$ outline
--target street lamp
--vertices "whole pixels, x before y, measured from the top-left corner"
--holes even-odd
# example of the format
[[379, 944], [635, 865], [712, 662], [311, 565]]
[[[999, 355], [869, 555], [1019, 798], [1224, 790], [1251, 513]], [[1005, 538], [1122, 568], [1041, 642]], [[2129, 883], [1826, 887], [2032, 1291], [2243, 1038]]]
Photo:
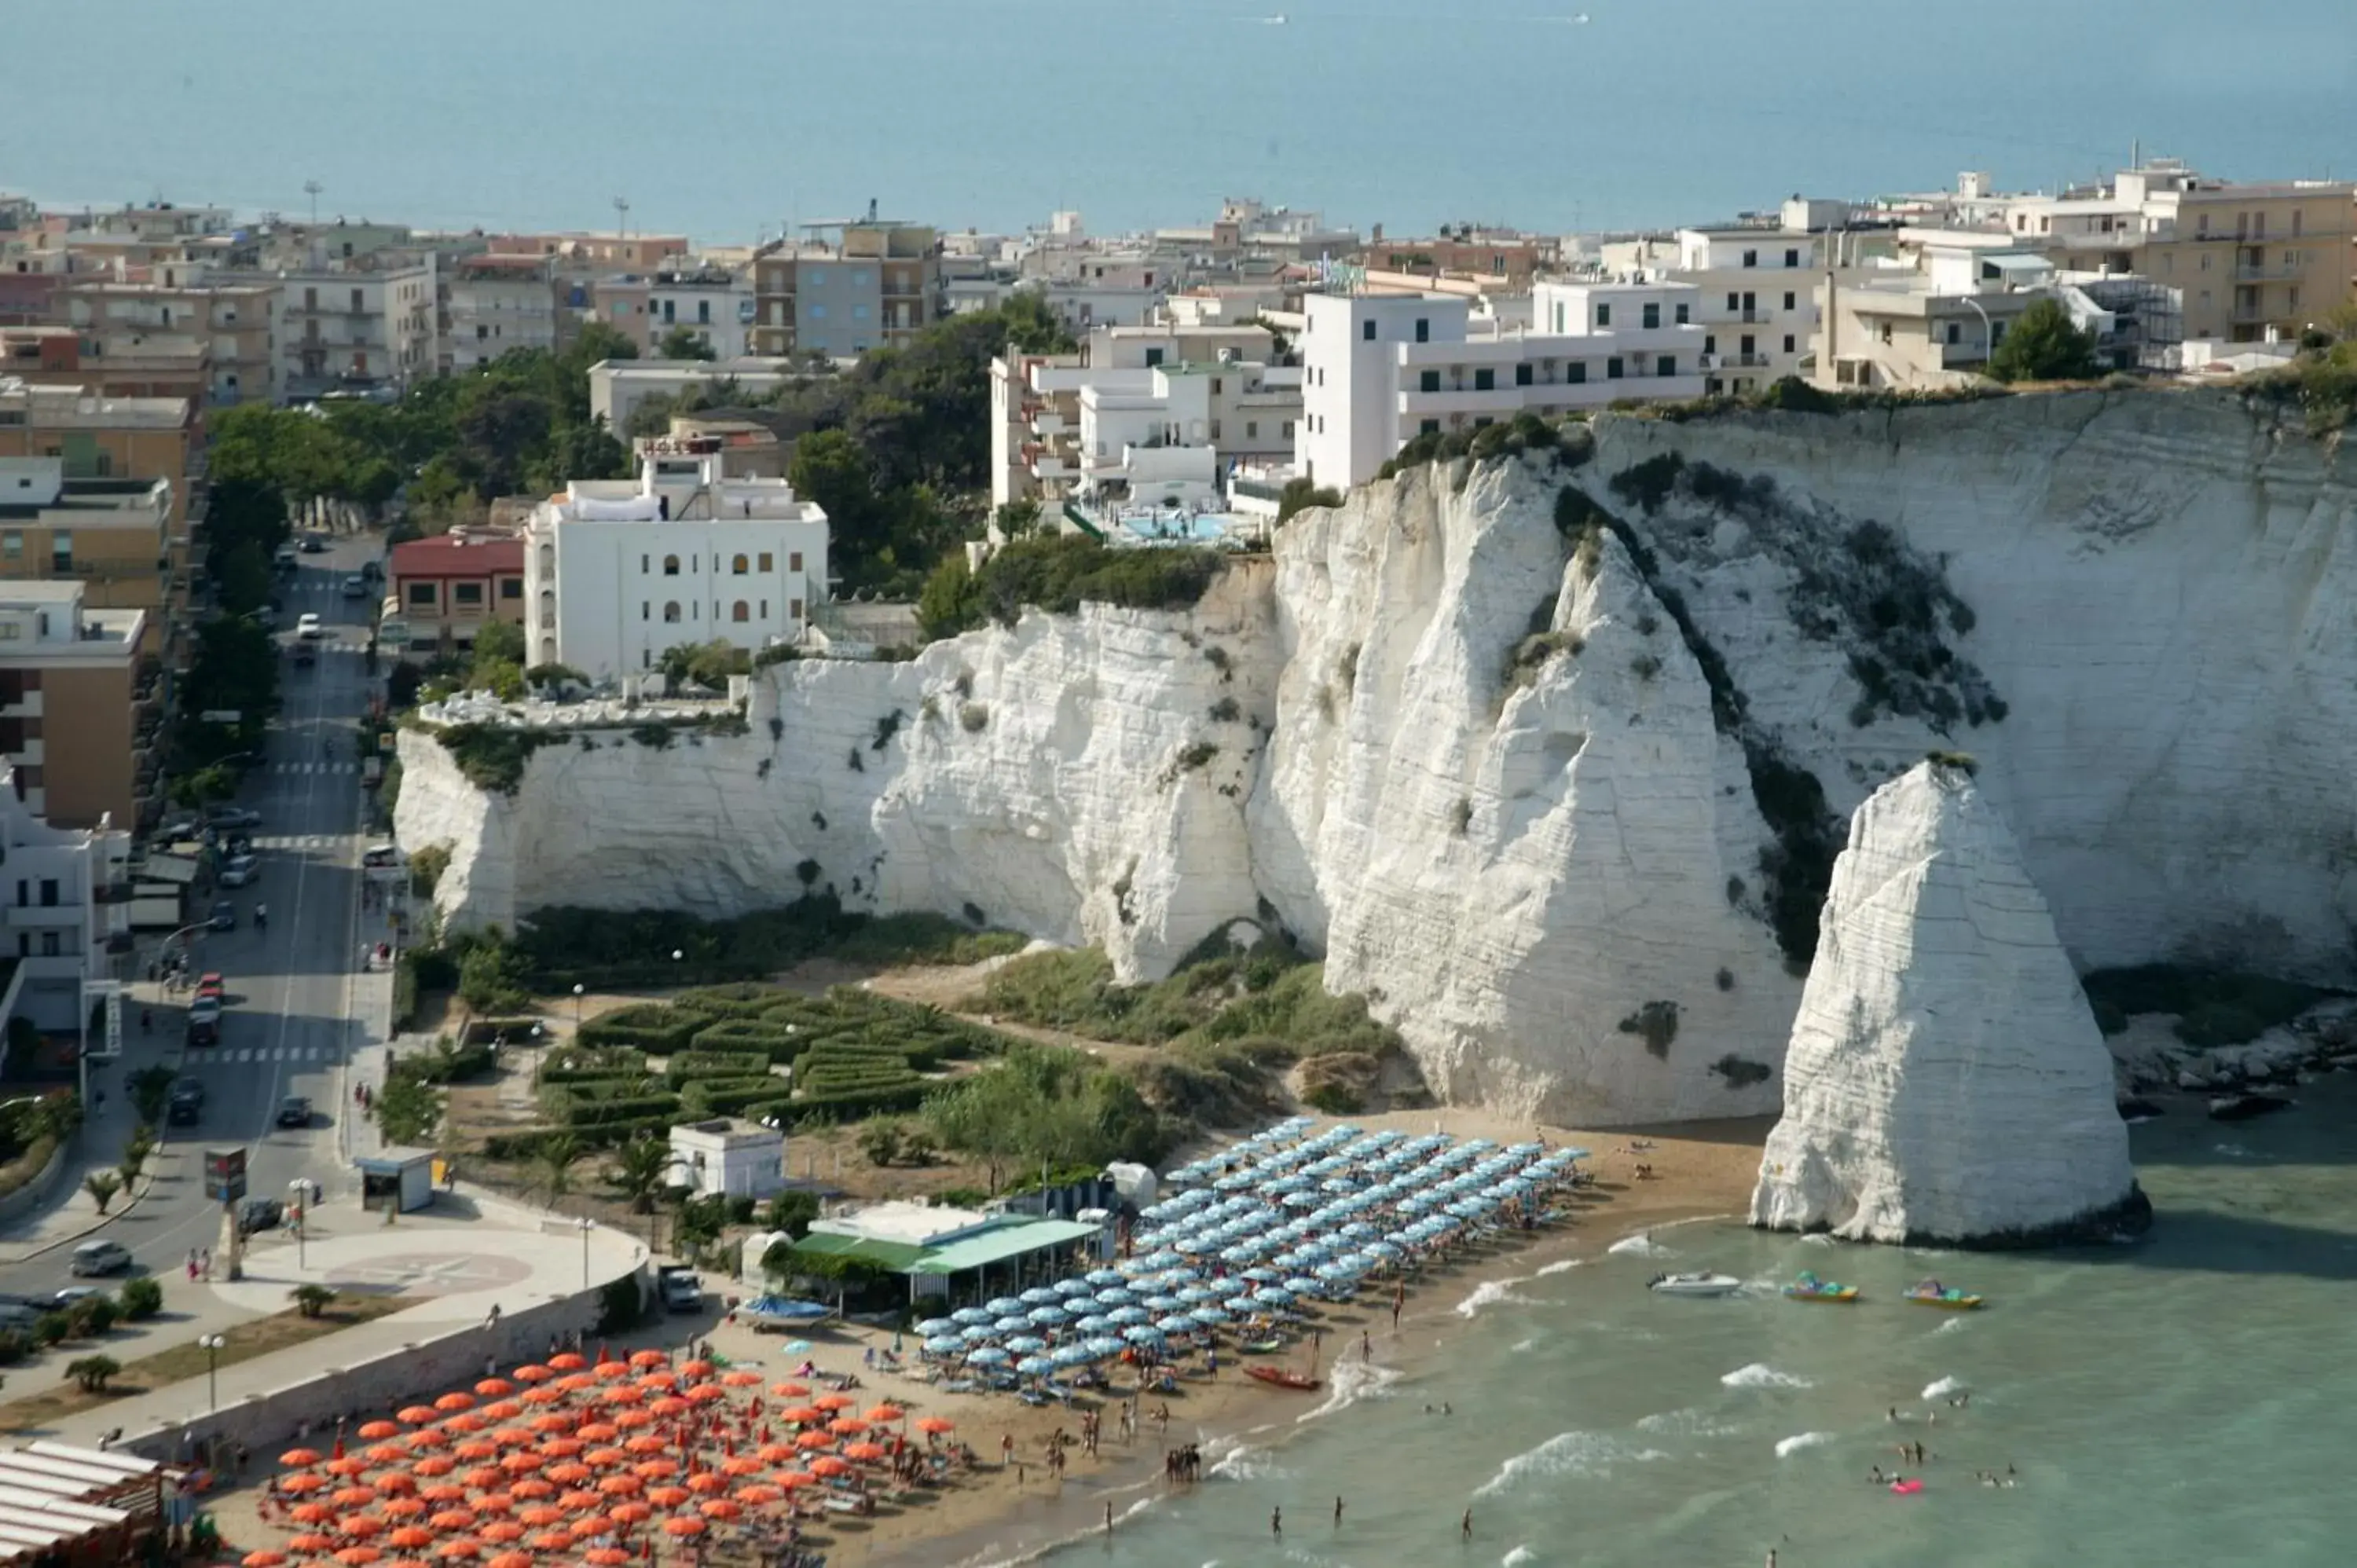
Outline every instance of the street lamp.
[[590, 1265], [589, 1259], [589, 1242], [594, 1225], [593, 1220], [587, 1216], [576, 1218], [576, 1223], [581, 1236], [583, 1248], [582, 1258], [582, 1282], [585, 1292], [588, 1287]]
[[1984, 327], [1985, 349], [1985, 362], [1993, 360], [1995, 343], [1993, 325], [1987, 311], [1975, 299], [1967, 295], [1959, 296], [1962, 302], [1980, 317]]
[[288, 1183], [295, 1232], [298, 1246], [298, 1269], [306, 1267], [306, 1251], [307, 1229], [307, 1199], [309, 1189], [307, 1179], [297, 1177]]
[[221, 1334], [208, 1334], [200, 1337], [198, 1344], [206, 1351], [208, 1358], [209, 1408], [218, 1411], [217, 1381], [217, 1361], [219, 1351], [225, 1347], [225, 1338]]
[[581, 1024], [582, 1001], [586, 986], [577, 982], [572, 988], [572, 993], [575, 1003], [576, 1014], [576, 1023], [575, 1035], [577, 1040]]

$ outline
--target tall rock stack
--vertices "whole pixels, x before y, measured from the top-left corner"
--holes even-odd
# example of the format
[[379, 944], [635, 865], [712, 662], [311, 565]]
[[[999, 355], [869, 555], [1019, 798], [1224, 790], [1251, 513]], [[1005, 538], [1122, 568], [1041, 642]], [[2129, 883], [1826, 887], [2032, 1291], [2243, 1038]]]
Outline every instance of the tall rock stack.
[[1785, 1057], [1783, 1116], [1767, 1143], [1750, 1215], [1755, 1225], [1874, 1241], [2004, 1246], [2055, 1242], [2143, 1229], [2151, 1213], [2130, 1166], [2126, 1128], [2115, 1109], [2112, 1061], [2039, 891], [2027, 877], [2013, 834], [1975, 786], [1969, 767], [1928, 761], [1878, 789], [1857, 811], [1823, 916], [1821, 937]]

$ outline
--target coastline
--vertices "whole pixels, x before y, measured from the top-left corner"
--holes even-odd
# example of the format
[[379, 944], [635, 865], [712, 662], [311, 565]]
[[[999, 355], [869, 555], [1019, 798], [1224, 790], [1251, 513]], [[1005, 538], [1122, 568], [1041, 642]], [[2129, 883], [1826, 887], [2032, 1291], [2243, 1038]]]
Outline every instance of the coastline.
[[[1174, 1494], [1159, 1475], [1162, 1450], [1190, 1442], [1200, 1444], [1208, 1485], [1245, 1455], [1276, 1447], [1384, 1388], [1434, 1382], [1446, 1372], [1451, 1348], [1478, 1323], [1482, 1306], [1519, 1283], [1587, 1263], [1631, 1233], [1739, 1214], [1747, 1205], [1760, 1146], [1773, 1117], [1601, 1133], [1544, 1126], [1534, 1130], [1550, 1143], [1589, 1148], [1595, 1186], [1581, 1190], [1579, 1213], [1523, 1242], [1507, 1241], [1427, 1270], [1413, 1283], [1395, 1333], [1379, 1292], [1318, 1316], [1328, 1334], [1329, 1384], [1314, 1398], [1268, 1390], [1226, 1369], [1215, 1384], [1190, 1386], [1183, 1408], [1175, 1403], [1167, 1437], [1144, 1425], [1129, 1445], [1108, 1437], [1103, 1457], [1092, 1466], [1076, 1455], [1063, 1481], [1050, 1485], [1035, 1471], [1020, 1491], [990, 1466], [996, 1454], [971, 1430], [960, 1434], [985, 1454], [985, 1466], [972, 1481], [861, 1535], [837, 1534], [827, 1546], [830, 1568], [991, 1568], [1037, 1562], [1063, 1548], [1103, 1535], [1105, 1503], [1113, 1502], [1116, 1533], [1150, 1522], [1156, 1503]], [[1355, 1125], [1508, 1139], [1532, 1136], [1533, 1125], [1473, 1111], [1428, 1111], [1349, 1118]], [[1043, 1420], [1041, 1432], [1078, 1422], [1063, 1412], [1012, 1407], [1006, 1426], [1020, 1434], [1015, 1413]], [[1371, 1336], [1376, 1357], [1370, 1369], [1351, 1346], [1361, 1330]], [[1653, 1180], [1635, 1178], [1641, 1162], [1655, 1169]]]

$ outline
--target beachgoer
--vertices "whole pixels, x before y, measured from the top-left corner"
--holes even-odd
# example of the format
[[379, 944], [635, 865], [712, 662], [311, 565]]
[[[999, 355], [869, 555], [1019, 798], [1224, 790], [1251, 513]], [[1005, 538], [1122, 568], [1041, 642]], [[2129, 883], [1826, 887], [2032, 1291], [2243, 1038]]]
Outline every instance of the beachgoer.
[[1114, 1504], [1109, 1500], [1105, 1503], [1103, 1520], [1105, 1533], [1109, 1536], [1114, 1532]]
[[1334, 1524], [1338, 1529], [1342, 1522], [1344, 1509], [1343, 1498], [1339, 1495], [1335, 1498], [1333, 1520]]
[[1464, 1512], [1460, 1523], [1460, 1540], [1469, 1541], [1472, 1536], [1472, 1509], [1469, 1506]]
[[1368, 1362], [1372, 1363], [1372, 1342], [1371, 1337], [1366, 1332], [1362, 1330], [1361, 1339], [1362, 1359]]
[[1449, 1402], [1444, 1402], [1441, 1407], [1441, 1413], [1446, 1417], [1453, 1414], [1453, 1409]]
[[1281, 1538], [1282, 1534], [1281, 1509], [1281, 1505], [1272, 1508], [1271, 1525], [1273, 1536]]

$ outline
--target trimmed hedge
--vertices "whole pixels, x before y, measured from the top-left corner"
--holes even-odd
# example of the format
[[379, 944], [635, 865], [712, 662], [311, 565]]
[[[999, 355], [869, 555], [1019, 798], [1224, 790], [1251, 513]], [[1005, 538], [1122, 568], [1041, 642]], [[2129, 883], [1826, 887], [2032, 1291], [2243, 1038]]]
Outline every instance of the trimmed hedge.
[[663, 1004], [646, 1004], [627, 1007], [589, 1021], [582, 1028], [578, 1036], [588, 1045], [631, 1047], [653, 1055], [667, 1056], [687, 1047], [695, 1034], [712, 1023], [708, 1015]]
[[690, 1051], [670, 1058], [665, 1076], [670, 1088], [676, 1090], [691, 1080], [701, 1082], [717, 1079], [735, 1080], [750, 1076], [752, 1052], [726, 1051]]
[[661, 1093], [601, 1100], [577, 1100], [564, 1107], [559, 1118], [571, 1129], [624, 1121], [662, 1120], [676, 1116], [680, 1102], [677, 1094]]

